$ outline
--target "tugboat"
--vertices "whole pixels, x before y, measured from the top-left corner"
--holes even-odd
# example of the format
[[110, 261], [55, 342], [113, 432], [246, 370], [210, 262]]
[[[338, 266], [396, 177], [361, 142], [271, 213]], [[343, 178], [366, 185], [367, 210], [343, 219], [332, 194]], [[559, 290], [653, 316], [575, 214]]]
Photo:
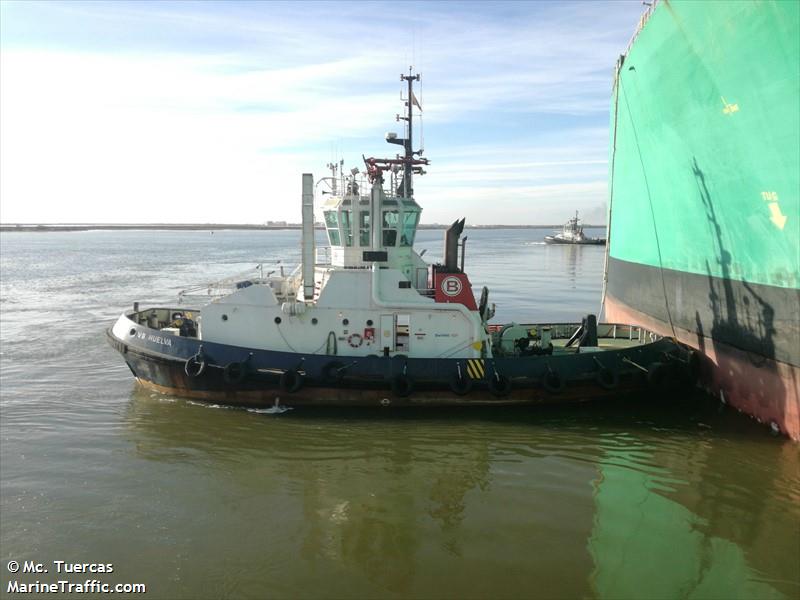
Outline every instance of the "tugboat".
[[584, 245], [605, 245], [606, 240], [602, 238], [595, 238], [586, 236], [583, 231], [583, 226], [579, 225], [578, 211], [576, 211], [575, 217], [569, 219], [560, 232], [545, 237], [544, 240], [546, 244], [561, 244]]
[[[484, 286], [477, 302], [465, 269], [464, 218], [453, 223], [444, 234], [444, 261], [428, 265], [413, 247], [421, 210], [413, 195], [413, 175], [423, 175], [430, 162], [412, 144], [415, 97], [412, 84], [421, 77], [410, 73], [400, 77], [407, 84], [404, 138], [389, 132], [385, 140], [404, 149], [393, 158], [364, 158], [365, 174], [355, 167], [346, 173], [341, 162], [329, 166], [332, 174], [315, 183], [312, 174], [302, 175], [302, 263], [291, 273], [261, 265], [255, 272], [182, 292], [177, 306], [141, 308], [137, 302], [106, 333], [142, 386], [160, 392], [222, 404], [258, 407], [304, 405], [428, 405], [517, 404], [583, 399], [691, 380], [693, 355], [672, 339], [626, 324], [597, 324], [594, 314], [584, 317], [581, 323], [488, 324], [496, 311]], [[326, 256], [317, 256], [314, 234], [314, 188], [323, 196], [322, 211], [329, 243]]]

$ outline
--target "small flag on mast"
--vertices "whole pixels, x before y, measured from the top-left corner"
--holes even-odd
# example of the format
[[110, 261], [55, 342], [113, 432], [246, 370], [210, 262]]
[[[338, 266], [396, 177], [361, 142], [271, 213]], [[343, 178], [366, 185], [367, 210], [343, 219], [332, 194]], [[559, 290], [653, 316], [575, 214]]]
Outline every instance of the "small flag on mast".
[[418, 107], [421, 112], [422, 110], [422, 109], [420, 104], [412, 90], [411, 92], [411, 100], [412, 104], [417, 106]]

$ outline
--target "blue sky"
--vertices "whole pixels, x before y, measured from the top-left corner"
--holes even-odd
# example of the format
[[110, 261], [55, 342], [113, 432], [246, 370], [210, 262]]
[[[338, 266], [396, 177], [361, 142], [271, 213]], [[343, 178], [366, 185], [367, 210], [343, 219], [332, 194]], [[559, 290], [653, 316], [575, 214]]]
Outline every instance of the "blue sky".
[[418, 96], [422, 104], [425, 152], [432, 165], [414, 187], [426, 222], [448, 222], [465, 215], [469, 223], [558, 223], [579, 208], [591, 222], [605, 218], [609, 105], [614, 62], [625, 47], [644, 8], [640, 2], [385, 3], [169, 2], [12, 2], [0, 1], [0, 222], [202, 222], [259, 223], [269, 220], [299, 221], [301, 172], [323, 176], [329, 160], [343, 158], [347, 167], [360, 166], [360, 155], [389, 156], [397, 150], [383, 141], [385, 131], [401, 131], [393, 116], [401, 110], [399, 74], [411, 65], [423, 76]]

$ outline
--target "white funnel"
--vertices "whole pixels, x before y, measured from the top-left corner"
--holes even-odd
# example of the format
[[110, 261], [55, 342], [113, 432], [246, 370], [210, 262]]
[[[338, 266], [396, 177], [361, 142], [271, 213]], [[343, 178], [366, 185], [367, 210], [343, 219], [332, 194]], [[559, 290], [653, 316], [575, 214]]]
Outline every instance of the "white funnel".
[[314, 299], [315, 284], [314, 280], [315, 270], [315, 242], [314, 217], [313, 174], [303, 174], [302, 180], [302, 275], [304, 287], [304, 300], [309, 301]]

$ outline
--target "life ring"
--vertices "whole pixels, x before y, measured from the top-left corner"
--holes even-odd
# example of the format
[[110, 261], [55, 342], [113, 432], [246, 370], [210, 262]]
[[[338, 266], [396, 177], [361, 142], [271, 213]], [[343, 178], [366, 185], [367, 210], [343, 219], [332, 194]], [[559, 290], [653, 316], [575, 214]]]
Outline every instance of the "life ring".
[[207, 362], [205, 358], [202, 354], [199, 353], [186, 360], [184, 367], [185, 374], [192, 379], [200, 376], [205, 372], [207, 366]]
[[457, 395], [462, 396], [466, 395], [472, 391], [473, 387], [473, 380], [468, 376], [463, 373], [456, 372], [449, 380], [449, 386], [452, 392]]
[[363, 343], [363, 336], [358, 333], [353, 333], [348, 336], [347, 341], [352, 348], [356, 348], [360, 347]]
[[550, 370], [544, 375], [543, 382], [542, 382], [545, 389], [549, 392], [555, 394], [561, 392], [565, 385], [565, 381], [558, 371]]
[[226, 365], [223, 370], [223, 378], [226, 383], [231, 384], [237, 384], [243, 382], [248, 374], [248, 365], [247, 361], [243, 361], [239, 362], [232, 362]]
[[295, 369], [293, 367], [292, 369], [288, 369], [281, 374], [279, 383], [281, 390], [287, 393], [294, 393], [301, 389], [304, 383], [304, 376]]
[[595, 381], [603, 388], [607, 390], [614, 390], [619, 384], [620, 377], [617, 371], [606, 367], [602, 367], [595, 373]]
[[391, 379], [391, 389], [394, 395], [404, 398], [410, 396], [414, 388], [414, 382], [408, 375], [402, 374], [398, 374]]
[[507, 396], [511, 391], [512, 387], [512, 383], [510, 378], [502, 374], [495, 371], [493, 375], [488, 378], [488, 386], [490, 391], [493, 395], [498, 397]]
[[322, 378], [324, 382], [334, 384], [342, 381], [344, 374], [342, 370], [343, 364], [338, 361], [331, 361], [324, 366], [322, 370]]

